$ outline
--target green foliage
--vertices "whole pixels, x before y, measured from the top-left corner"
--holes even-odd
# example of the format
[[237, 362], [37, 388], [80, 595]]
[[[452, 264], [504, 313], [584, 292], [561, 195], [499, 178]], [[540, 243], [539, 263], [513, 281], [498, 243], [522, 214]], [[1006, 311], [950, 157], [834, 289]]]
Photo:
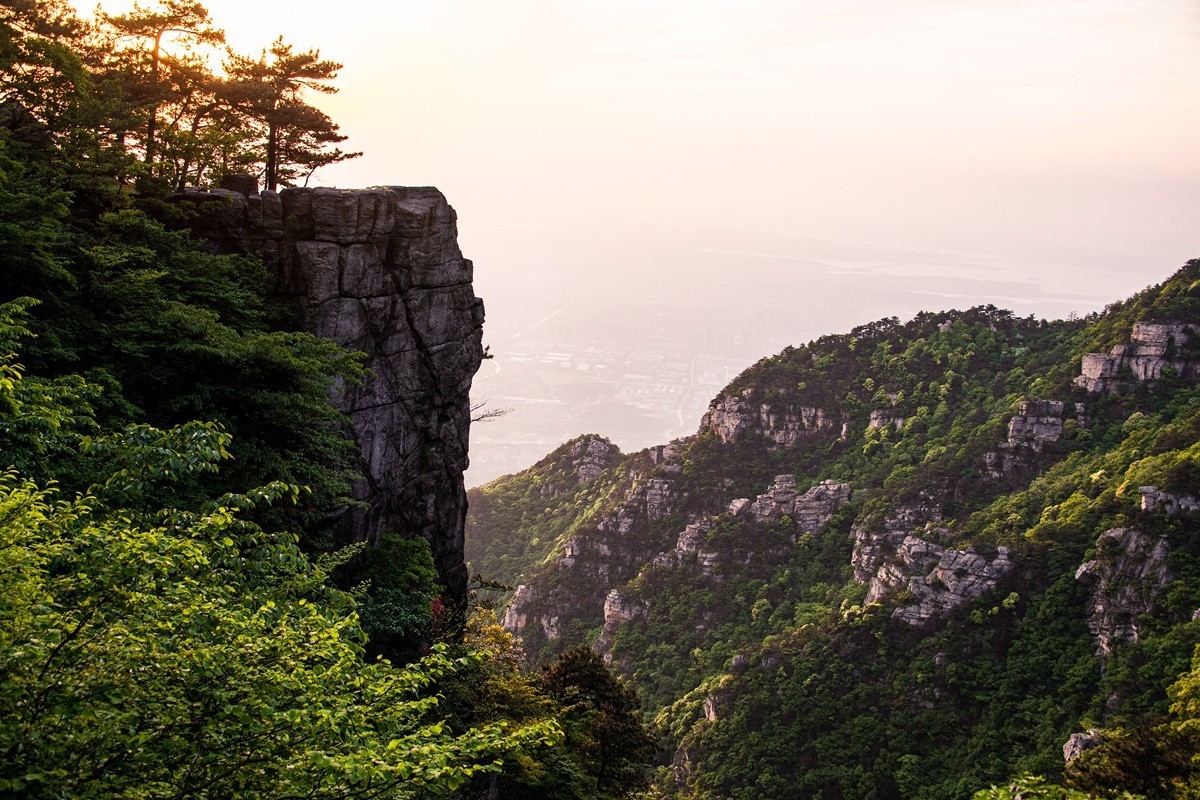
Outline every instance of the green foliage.
[[224, 33], [196, 0], [158, 0], [117, 15], [99, 13], [91, 23], [78, 19], [69, 3], [18, 1], [0, 5], [0, 103], [4, 104], [3, 124], [28, 144], [56, 147], [80, 168], [81, 184], [113, 201], [132, 183], [143, 194], [211, 182], [229, 173], [259, 172], [270, 189], [308, 179], [316, 168], [361, 155], [336, 148], [345, 138], [331, 119], [307, 102], [307, 92], [331, 93], [337, 90], [330, 82], [341, 65], [320, 59], [316, 52], [296, 52], [280, 38], [257, 60], [227, 50]]
[[[1147, 386], [1128, 382], [1111, 394], [1090, 397], [1072, 385], [1082, 356], [1126, 341], [1137, 320], [1200, 323], [1200, 260], [1167, 281], [1088, 319], [1058, 322], [1021, 319], [990, 307], [882, 321], [791, 348], [750, 368], [716, 398], [768, 406], [772, 415], [819, 409], [837, 423], [789, 447], [749, 434], [730, 444], [705, 433], [678, 443], [673, 463], [648, 465], [628, 456], [613, 472], [666, 480], [679, 503], [673, 514], [635, 522], [618, 537], [597, 530], [598, 521], [615, 513], [628, 490], [556, 500], [543, 465], [479, 490], [481, 506], [503, 498], [505, 513], [476, 516], [477, 551], [540, 545], [535, 556], [510, 560], [509, 582], [533, 583], [539, 595], [525, 611], [552, 613], [562, 625], [561, 637], [546, 640], [537, 625], [525, 633], [525, 647], [536, 660], [595, 639], [601, 623], [599, 598], [615, 585], [624, 600], [647, 610], [617, 627], [609, 652], [687, 768], [660, 771], [655, 792], [680, 799], [807, 797], [967, 798], [986, 785], [1026, 772], [1060, 783], [1062, 743], [1082, 725], [1157, 732], [1199, 635], [1191, 616], [1200, 603], [1200, 554], [1191, 516], [1142, 511], [1140, 487], [1200, 497], [1200, 393], [1177, 373]], [[885, 520], [906, 505], [940, 517], [932, 534], [946, 547], [989, 553], [1004, 545], [1017, 566], [991, 592], [919, 629], [890, 620], [891, 606], [913, 601], [900, 591], [880, 606], [863, 607], [865, 588], [850, 573], [855, 534], [881, 530]], [[1140, 641], [1121, 643], [1103, 660], [1085, 623], [1090, 588], [1074, 577], [1081, 563], [1118, 557], [1095, 551], [1098, 535], [1115, 527], [1130, 527], [1169, 540], [1171, 580], [1138, 625]], [[722, 513], [733, 498], [754, 498], [784, 472], [796, 476], [800, 492], [826, 478], [851, 483], [855, 498], [819, 531], [801, 532], [792, 519], [763, 523]], [[1128, 790], [1156, 797], [1164, 791], [1131, 766], [1158, 758], [1171, 780], [1184, 780], [1174, 760], [1188, 740], [1161, 730], [1131, 750], [1106, 744], [1113, 770], [1085, 790], [1108, 798]], [[1002, 444], [1022, 400], [1060, 399], [1066, 408], [1061, 437], [1025, 453]], [[708, 523], [703, 564], [691, 553], [672, 552], [685, 521]], [[1031, 796], [1072, 796], [1066, 789], [1025, 781], [1006, 791]], [[573, 568], [560, 566], [561, 546], [577, 536], [586, 543]], [[904, 422], [870, 426], [872, 410]], [[570, 525], [544, 527], [549, 515]]]
[[[474, 662], [474, 655], [452, 659], [441, 646], [409, 668], [364, 659], [364, 638], [351, 597], [330, 587], [326, 575], [303, 555], [291, 534], [269, 532], [244, 518], [245, 510], [300, 496], [297, 488], [281, 482], [203, 502], [197, 510], [176, 507], [128, 508], [122, 502], [131, 497], [143, 503], [155, 488], [210, 470], [225, 457], [226, 435], [210, 424], [159, 430], [144, 425], [87, 442], [105, 477], [94, 489], [68, 498], [9, 469], [0, 474], [0, 708], [1, 792], [26, 797], [340, 797], [367, 791], [374, 796], [400, 798], [448, 794], [479, 774], [499, 771], [502, 757], [559, 742], [559, 730], [553, 722], [450, 727], [439, 712], [437, 682]], [[24, 393], [21, 372], [10, 352], [5, 353], [0, 420], [59, 415], [57, 395]], [[13, 329], [0, 320], [1, 342], [12, 342]]]
[[[484, 487], [470, 490], [467, 528], [471, 531], [503, 532], [508, 535], [468, 535], [465, 545], [467, 559], [473, 571], [491, 580], [511, 585], [544, 561], [566, 537], [568, 532], [595, 520], [597, 509], [629, 487], [629, 476], [621, 469], [606, 469], [590, 481], [582, 481], [575, 469], [571, 452], [574, 446], [585, 445], [595, 437], [583, 436], [566, 443], [524, 472], [499, 478]], [[621, 462], [620, 452], [606, 440], [602, 440], [611, 450], [611, 460]]]
[[[1046, 783], [1043, 778], [1031, 776], [1024, 776], [1004, 786], [982, 790], [975, 794], [973, 800], [1095, 800], [1095, 796], [1083, 792]], [[1124, 792], [1120, 797], [1132, 800], [1135, 796]]]
[[563, 653], [544, 670], [543, 683], [549, 695], [563, 708], [558, 716], [566, 732], [566, 746], [570, 757], [594, 785], [583, 797], [612, 798], [628, 797], [648, 784], [650, 763], [655, 753], [655, 743], [641, 723], [636, 693], [610, 672], [597, 654], [586, 646]]
[[[57, 377], [61, 388], [84, 372], [91, 387], [81, 398], [106, 428], [146, 422], [164, 429], [198, 418], [214, 420], [233, 436], [231, 467], [190, 484], [191, 499], [181, 495], [169, 501], [186, 503], [239, 486], [283, 478], [314, 489], [303, 511], [262, 511], [259, 520], [276, 528], [304, 526], [322, 512], [341, 503], [348, 492], [350, 447], [339, 431], [340, 418], [327, 403], [328, 388], [335, 379], [354, 380], [360, 371], [359, 359], [327, 341], [291, 330], [290, 314], [264, 300], [267, 279], [263, 266], [254, 259], [207, 254], [185, 234], [170, 231], [141, 211], [132, 209], [94, 214], [61, 190], [71, 173], [67, 167], [34, 154], [20, 163], [9, 153], [17, 147], [0, 135], [0, 202], [0, 235], [0, 273], [5, 276], [0, 301], [27, 295], [41, 299], [27, 327], [37, 335], [25, 358], [37, 380], [25, 383], [27, 393]], [[36, 474], [57, 479], [70, 489], [82, 489], [95, 479], [78, 457], [53, 449], [48, 441]]]
[[419, 648], [420, 637], [434, 620], [434, 612], [442, 606], [436, 595], [437, 575], [428, 543], [423, 539], [407, 539], [393, 533], [384, 533], [376, 545], [361, 550], [343, 570], [342, 582], [355, 586], [354, 591], [359, 600], [359, 616], [370, 640], [370, 651], [395, 660], [406, 660], [414, 656]]

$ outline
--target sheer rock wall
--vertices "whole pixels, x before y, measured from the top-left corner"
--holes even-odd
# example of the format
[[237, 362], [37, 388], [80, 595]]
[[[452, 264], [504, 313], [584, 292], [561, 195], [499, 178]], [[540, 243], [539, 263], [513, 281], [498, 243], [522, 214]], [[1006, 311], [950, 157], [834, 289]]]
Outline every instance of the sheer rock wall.
[[388, 530], [429, 540], [440, 576], [452, 598], [465, 599], [466, 569], [463, 557], [463, 532], [467, 503], [462, 474], [468, 464], [469, 388], [482, 359], [483, 303], [473, 292], [473, 265], [459, 250], [455, 212], [436, 188], [384, 187], [360, 190], [292, 188], [280, 192], [186, 191], [175, 196], [177, 201], [203, 203], [190, 226], [219, 252], [261, 254], [274, 279], [273, 293], [295, 300], [305, 329], [365, 354], [368, 373], [361, 386], [334, 386], [331, 402], [350, 418], [350, 436], [358, 447], [360, 479], [353, 486], [353, 496], [365, 506], [342, 510], [333, 521], [337, 541], [373, 541]]

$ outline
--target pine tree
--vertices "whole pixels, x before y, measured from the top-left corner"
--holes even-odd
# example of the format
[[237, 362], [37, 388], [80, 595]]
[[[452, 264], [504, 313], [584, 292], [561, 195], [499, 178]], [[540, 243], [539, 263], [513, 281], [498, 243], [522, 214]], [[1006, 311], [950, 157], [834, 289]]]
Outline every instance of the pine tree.
[[[160, 0], [155, 7], [147, 8], [135, 3], [133, 10], [126, 14], [104, 18], [120, 39], [133, 39], [134, 47], [121, 51], [131, 84], [131, 100], [146, 111], [143, 157], [145, 164], [154, 164], [159, 134], [160, 111], [167, 105], [187, 105], [199, 88], [211, 85], [213, 78], [202, 57], [193, 51], [192, 46], [223, 44], [225, 33], [210, 22], [207, 9], [193, 0]], [[168, 43], [181, 45], [176, 52], [168, 48]]]
[[261, 137], [265, 152], [264, 183], [267, 190], [275, 190], [280, 184], [292, 185], [301, 177], [306, 181], [317, 168], [359, 156], [362, 153], [347, 153], [333, 146], [347, 139], [339, 131], [339, 126], [321, 111], [305, 102], [302, 96], [306, 90], [330, 95], [338, 91], [331, 83], [342, 64], [329, 60], [322, 60], [318, 50], [297, 52], [281, 36], [256, 60], [232, 54], [225, 68], [233, 81], [229, 89], [238, 108], [262, 125]]

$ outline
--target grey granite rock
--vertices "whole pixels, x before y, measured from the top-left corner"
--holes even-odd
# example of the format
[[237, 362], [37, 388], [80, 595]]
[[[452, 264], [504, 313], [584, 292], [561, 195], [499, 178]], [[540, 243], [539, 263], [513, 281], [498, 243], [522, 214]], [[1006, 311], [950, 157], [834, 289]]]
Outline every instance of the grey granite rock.
[[952, 611], [992, 590], [1014, 567], [1007, 548], [999, 547], [990, 559], [971, 546], [959, 551], [944, 544], [945, 530], [940, 525], [940, 514], [928, 505], [899, 506], [885, 519], [881, 530], [860, 526], [854, 528], [855, 543], [852, 561], [856, 581], [869, 585], [865, 603], [881, 603], [907, 593], [908, 601], [893, 611], [893, 617], [914, 626], [922, 626], [942, 618]]
[[332, 401], [350, 420], [348, 433], [358, 447], [360, 477], [351, 493], [363, 506], [340, 511], [330, 523], [336, 541], [375, 541], [385, 531], [427, 538], [450, 599], [465, 601], [466, 571], [462, 553], [466, 500], [462, 475], [468, 463], [469, 388], [482, 357], [483, 304], [472, 291], [472, 265], [457, 248], [456, 215], [438, 189], [397, 187], [350, 190], [296, 188], [247, 195], [248, 183], [235, 190], [187, 191], [175, 195], [175, 202], [193, 204], [193, 231], [207, 239], [213, 252], [261, 254], [273, 277], [273, 294], [293, 300], [305, 329], [365, 353], [367, 374], [361, 386], [334, 386]]
[[612, 589], [606, 597], [603, 610], [604, 621], [601, 633], [593, 647], [594, 651], [602, 655], [607, 663], [611, 663], [611, 650], [615, 635], [620, 625], [631, 620], [644, 617], [648, 610], [648, 604], [628, 599], [618, 589]]
[[1075, 578], [1090, 589], [1085, 611], [1088, 628], [1096, 639], [1099, 655], [1108, 656], [1118, 642], [1140, 640], [1141, 617], [1151, 611], [1163, 588], [1173, 577], [1168, 564], [1169, 546], [1166, 536], [1153, 536], [1132, 528], [1115, 528], [1102, 533], [1097, 540], [1097, 558], [1079, 566]]
[[572, 446], [570, 452], [573, 468], [580, 484], [592, 481], [606, 468], [614, 461], [619, 452], [618, 448], [608, 440], [598, 436], [588, 436], [581, 439]]
[[1081, 375], [1074, 380], [1077, 386], [1094, 393], [1115, 392], [1126, 382], [1155, 382], [1162, 378], [1165, 370], [1170, 368], [1183, 378], [1192, 379], [1200, 376], [1200, 363], [1185, 356], [1184, 347], [1196, 334], [1198, 326], [1188, 323], [1162, 323], [1140, 322], [1133, 326], [1129, 343], [1114, 346], [1109, 354], [1091, 353], [1082, 356]]
[[742, 395], [722, 398], [701, 419], [700, 433], [713, 432], [723, 443], [732, 443], [751, 436], [765, 437], [779, 446], [791, 446], [807, 440], [823, 432], [839, 430], [843, 420], [831, 418], [823, 409], [801, 406], [784, 406], [754, 402], [750, 398], [750, 389]]
[[1065, 763], [1069, 763], [1085, 751], [1098, 745], [1101, 741], [1098, 730], [1093, 728], [1085, 732], [1072, 734], [1063, 746], [1063, 755]]

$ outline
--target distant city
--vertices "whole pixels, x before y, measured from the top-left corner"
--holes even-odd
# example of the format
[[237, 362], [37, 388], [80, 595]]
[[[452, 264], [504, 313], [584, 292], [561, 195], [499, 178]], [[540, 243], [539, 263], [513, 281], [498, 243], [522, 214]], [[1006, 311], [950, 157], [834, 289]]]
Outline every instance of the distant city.
[[752, 331], [697, 324], [675, 328], [663, 325], [635, 337], [602, 337], [610, 329], [589, 324], [566, 312], [525, 335], [488, 339], [494, 358], [483, 365], [476, 380], [475, 396], [487, 404], [479, 411], [511, 409], [506, 415], [473, 427], [469, 481], [474, 485], [533, 464], [560, 443], [583, 433], [598, 433], [614, 439], [624, 450], [693, 433], [710, 400], [737, 374], [761, 355], [762, 349]]

